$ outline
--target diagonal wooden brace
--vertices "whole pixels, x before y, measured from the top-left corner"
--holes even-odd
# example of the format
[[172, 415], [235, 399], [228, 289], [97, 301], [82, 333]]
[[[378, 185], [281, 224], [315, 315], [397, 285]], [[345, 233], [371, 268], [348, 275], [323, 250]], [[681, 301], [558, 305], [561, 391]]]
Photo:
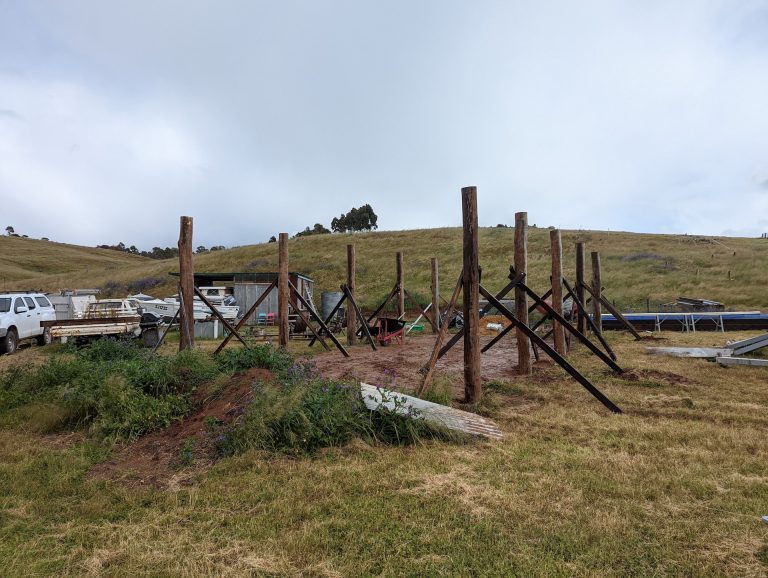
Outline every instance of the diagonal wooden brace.
[[212, 313], [219, 319], [229, 332], [237, 337], [247, 349], [251, 349], [248, 344], [238, 332], [220, 313], [216, 308], [199, 289], [196, 285], [194, 289], [195, 294], [199, 297], [204, 304], [211, 309]]
[[516, 317], [490, 293], [484, 289], [481, 284], [480, 289], [480, 293], [488, 299], [500, 313], [507, 317], [511, 323], [518, 327], [534, 342], [557, 363], [606, 407], [612, 412], [620, 414], [623, 411], [607, 397], [565, 359], [561, 356], [539, 336], [526, 325], [518, 321]]

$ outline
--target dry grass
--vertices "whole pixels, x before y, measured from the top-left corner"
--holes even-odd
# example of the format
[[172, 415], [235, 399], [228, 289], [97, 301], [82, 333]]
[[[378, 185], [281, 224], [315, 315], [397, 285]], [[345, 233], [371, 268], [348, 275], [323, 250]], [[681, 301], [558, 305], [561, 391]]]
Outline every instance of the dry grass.
[[[485, 406], [507, 434], [504, 442], [461, 445], [431, 443], [409, 448], [376, 448], [359, 443], [309, 459], [290, 459], [255, 453], [224, 460], [191, 486], [172, 491], [136, 490], [84, 478], [89, 464], [104, 459], [106, 450], [88, 442], [44, 443], [49, 437], [16, 430], [0, 430], [0, 555], [7, 575], [412, 576], [765, 576], [768, 565], [768, 527], [759, 520], [768, 506], [765, 433], [768, 423], [768, 393], [765, 368], [720, 368], [706, 361], [648, 356], [643, 349], [649, 344], [612, 333], [609, 337], [629, 375], [616, 378], [580, 349], [571, 357], [627, 414], [612, 416], [556, 367], [540, 365], [535, 376], [490, 385]], [[752, 334], [664, 334], [663, 345], [716, 345]], [[19, 353], [18, 360], [37, 353], [32, 347]]]
[[[761, 275], [768, 265], [768, 241], [763, 239], [661, 235], [591, 231], [563, 231], [565, 275], [572, 279], [575, 260], [573, 245], [577, 240], [586, 241], [587, 251], [601, 251], [607, 295], [623, 306], [644, 307], [647, 297], [656, 302], [671, 300], [681, 295], [715, 299], [737, 308], [760, 308], [766, 306]], [[461, 231], [458, 227], [424, 230], [301, 237], [290, 241], [291, 268], [316, 278], [318, 292], [337, 289], [346, 276], [346, 243], [356, 244], [358, 263], [358, 290], [366, 307], [375, 306], [394, 285], [395, 251], [404, 251], [406, 285], [428, 301], [431, 256], [437, 257], [441, 265], [442, 292], [447, 299], [459, 273], [461, 256]], [[174, 282], [167, 274], [178, 269], [176, 260], [157, 261], [134, 257], [107, 250], [90, 249], [23, 239], [0, 237], [0, 277], [17, 285], [41, 287], [53, 291], [64, 287], [103, 286], [108, 280], [124, 284], [144, 278], [157, 277], [169, 280], [151, 292], [163, 296], [174, 292]], [[277, 244], [258, 244], [195, 256], [195, 268], [200, 271], [275, 271], [277, 267]], [[514, 228], [483, 228], [480, 232], [481, 265], [489, 289], [503, 287], [512, 257]], [[546, 288], [550, 272], [548, 229], [530, 228], [530, 284], [535, 288]]]

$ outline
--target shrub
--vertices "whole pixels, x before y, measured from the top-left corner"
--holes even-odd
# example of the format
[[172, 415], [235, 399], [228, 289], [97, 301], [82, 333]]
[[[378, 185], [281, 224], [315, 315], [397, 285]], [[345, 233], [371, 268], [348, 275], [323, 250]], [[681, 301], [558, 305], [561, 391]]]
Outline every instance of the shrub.
[[255, 384], [252, 400], [241, 417], [233, 425], [218, 432], [217, 447], [223, 455], [237, 454], [248, 449], [259, 449], [296, 455], [311, 454], [324, 447], [336, 447], [346, 444], [355, 436], [370, 442], [401, 445], [414, 443], [426, 437], [452, 438], [447, 431], [418, 418], [417, 413], [412, 410], [405, 415], [401, 414], [402, 406], [396, 395], [392, 400], [395, 406], [392, 410], [381, 407], [376, 411], [371, 411], [365, 406], [358, 387], [331, 381], [319, 377], [309, 363], [292, 364], [283, 372], [280, 384]]
[[278, 372], [286, 371], [292, 365], [293, 361], [290, 355], [281, 350], [272, 347], [268, 345], [256, 345], [250, 349], [240, 348], [232, 348], [223, 350], [216, 358], [216, 362], [221, 371], [232, 372], [236, 372], [255, 367], [263, 368]]
[[[46, 429], [52, 430], [66, 425], [88, 427], [94, 432], [104, 436], [134, 438], [152, 429], [169, 425], [173, 420], [185, 414], [190, 409], [190, 395], [196, 386], [218, 374], [218, 369], [211, 357], [198, 351], [188, 350], [171, 357], [150, 356], [146, 350], [131, 342], [108, 340], [101, 340], [81, 349], [68, 348], [54, 354], [46, 364], [36, 367], [17, 366], [0, 375], [0, 412], [5, 412], [28, 405], [47, 408], [48, 419]], [[33, 416], [36, 412], [20, 412], [18, 417]]]

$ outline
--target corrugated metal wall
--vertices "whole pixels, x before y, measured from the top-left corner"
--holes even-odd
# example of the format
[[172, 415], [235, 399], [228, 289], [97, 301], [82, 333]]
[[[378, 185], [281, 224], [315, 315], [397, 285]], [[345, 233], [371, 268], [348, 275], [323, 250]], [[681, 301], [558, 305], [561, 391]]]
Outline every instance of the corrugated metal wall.
[[[267, 283], [238, 283], [234, 285], [234, 296], [240, 309], [241, 313], [245, 314], [270, 285]], [[273, 313], [277, 316], [278, 308], [278, 296], [276, 288], [261, 304], [256, 312], [247, 322], [248, 325], [254, 325], [258, 322], [258, 313]]]

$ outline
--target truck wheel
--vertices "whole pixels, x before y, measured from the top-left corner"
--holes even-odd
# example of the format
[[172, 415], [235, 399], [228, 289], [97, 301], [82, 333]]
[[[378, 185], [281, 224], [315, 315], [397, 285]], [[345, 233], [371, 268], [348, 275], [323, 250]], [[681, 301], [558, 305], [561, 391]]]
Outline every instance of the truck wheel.
[[11, 355], [16, 352], [18, 344], [18, 336], [15, 329], [12, 328], [8, 330], [6, 335], [0, 342], [0, 347], [7, 355]]
[[46, 328], [43, 333], [36, 338], [37, 345], [42, 346], [49, 345], [52, 341], [50, 328]]

